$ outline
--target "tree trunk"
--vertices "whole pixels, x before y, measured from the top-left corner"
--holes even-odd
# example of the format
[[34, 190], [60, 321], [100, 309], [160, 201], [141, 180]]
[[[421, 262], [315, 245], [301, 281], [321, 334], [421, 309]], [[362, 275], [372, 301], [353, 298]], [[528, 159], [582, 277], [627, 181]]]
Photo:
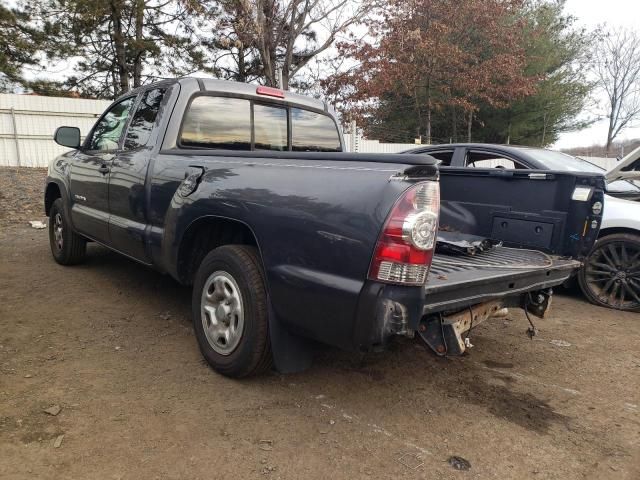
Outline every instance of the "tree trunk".
[[145, 0], [136, 0], [135, 25], [135, 57], [133, 75], [133, 87], [136, 88], [141, 85], [142, 69], [142, 64], [144, 55], [143, 38], [144, 11], [145, 9]]
[[[295, 15], [298, 14], [297, 1], [291, 9], [291, 17], [288, 21], [288, 36], [284, 58], [281, 68], [281, 78], [282, 82], [277, 86], [284, 90], [288, 90], [291, 75], [293, 59], [295, 41], [297, 37], [297, 20], [303, 20]], [[306, 19], [306, 5], [305, 10], [301, 13]]]
[[612, 146], [613, 138], [613, 125], [611, 121], [609, 124], [607, 136], [606, 149], [606, 153], [609, 154]]
[[473, 111], [470, 111], [468, 116], [467, 129], [467, 141], [470, 142], [471, 142], [472, 129], [473, 115]]
[[458, 142], [457, 131], [457, 110], [455, 106], [452, 106], [452, 137], [454, 142]]
[[244, 46], [240, 46], [238, 49], [238, 72], [236, 78], [237, 82], [246, 82], [247, 77], [246, 76], [246, 63]]
[[275, 48], [273, 36], [272, 14], [273, 8], [273, 0], [258, 0], [256, 3], [256, 31], [258, 43], [258, 48], [263, 67], [263, 73], [267, 86], [275, 87], [277, 82], [276, 77], [276, 61]]
[[126, 61], [126, 56], [125, 41], [123, 33], [122, 20], [122, 6], [119, 1], [111, 1], [111, 14], [114, 28], [113, 37], [114, 48], [116, 55], [116, 63], [119, 82], [119, 91], [116, 91], [116, 97], [129, 91], [129, 84], [128, 71]]
[[423, 123], [421, 113], [421, 109], [418, 90], [417, 88], [414, 88], [415, 107], [416, 109], [418, 124], [416, 133], [418, 138], [421, 136]]
[[430, 77], [427, 81], [427, 119], [426, 130], [427, 144], [430, 145], [432, 144], [432, 109], [431, 98]]

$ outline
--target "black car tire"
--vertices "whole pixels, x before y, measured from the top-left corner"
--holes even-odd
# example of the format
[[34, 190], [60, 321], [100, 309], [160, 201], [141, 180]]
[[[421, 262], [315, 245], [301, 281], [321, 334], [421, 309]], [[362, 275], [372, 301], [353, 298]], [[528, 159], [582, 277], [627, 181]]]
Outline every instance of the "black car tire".
[[578, 283], [583, 293], [591, 303], [608, 308], [630, 311], [640, 311], [640, 235], [625, 233], [616, 233], [599, 238], [590, 254], [585, 260], [585, 264], [578, 274]]
[[[268, 307], [265, 283], [260, 259], [256, 248], [243, 245], [228, 245], [214, 249], [202, 261], [194, 279], [192, 302], [192, 316], [195, 333], [201, 353], [212, 368], [223, 375], [234, 378], [239, 378], [257, 375], [271, 368], [272, 360], [268, 323]], [[225, 316], [223, 308], [237, 308], [238, 302], [241, 306], [242, 318], [242, 327], [239, 333], [231, 333], [234, 317], [237, 328], [238, 315], [234, 316], [233, 310]], [[219, 351], [235, 342], [235, 347], [226, 352]], [[220, 329], [229, 334], [226, 340]], [[223, 295], [230, 295], [231, 300], [227, 301]]]
[[56, 262], [65, 266], [78, 264], [82, 262], [86, 255], [86, 240], [82, 237], [74, 232], [65, 213], [63, 200], [59, 197], [53, 203], [50, 209], [49, 222], [49, 237], [52, 254]]

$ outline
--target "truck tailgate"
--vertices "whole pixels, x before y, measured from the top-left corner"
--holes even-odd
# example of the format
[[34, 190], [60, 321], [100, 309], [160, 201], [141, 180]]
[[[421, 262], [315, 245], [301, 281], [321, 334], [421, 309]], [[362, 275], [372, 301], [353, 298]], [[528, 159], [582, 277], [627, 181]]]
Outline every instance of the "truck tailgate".
[[538, 251], [498, 246], [489, 251], [472, 256], [435, 254], [425, 288], [425, 299], [424, 314], [463, 307], [529, 291], [543, 289], [561, 284], [570, 277], [573, 271], [581, 265], [579, 261], [546, 254]]

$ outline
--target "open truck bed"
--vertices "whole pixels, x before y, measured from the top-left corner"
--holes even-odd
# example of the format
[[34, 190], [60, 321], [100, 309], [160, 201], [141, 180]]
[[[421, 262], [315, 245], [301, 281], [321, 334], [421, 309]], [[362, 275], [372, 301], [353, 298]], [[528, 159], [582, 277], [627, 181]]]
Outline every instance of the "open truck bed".
[[[440, 170], [441, 196], [440, 227], [442, 231], [490, 239], [502, 245], [473, 256], [435, 253], [423, 291], [424, 297], [422, 316], [417, 333], [437, 355], [462, 354], [471, 344], [468, 332], [484, 321], [500, 315], [504, 308], [522, 308], [527, 316], [544, 317], [551, 303], [552, 287], [562, 284], [581, 266], [580, 259], [590, 251], [600, 227], [604, 184], [602, 177], [587, 174], [574, 175], [561, 172], [463, 168], [444, 168]], [[531, 323], [530, 334], [535, 334], [535, 328]]]
[[[563, 282], [569, 278], [575, 269], [580, 266], [580, 262], [533, 250], [497, 246], [491, 250], [471, 256], [435, 254], [425, 288], [425, 297], [424, 314], [462, 308], [472, 305], [526, 292], [545, 289]], [[452, 291], [456, 292], [455, 296], [451, 295]]]

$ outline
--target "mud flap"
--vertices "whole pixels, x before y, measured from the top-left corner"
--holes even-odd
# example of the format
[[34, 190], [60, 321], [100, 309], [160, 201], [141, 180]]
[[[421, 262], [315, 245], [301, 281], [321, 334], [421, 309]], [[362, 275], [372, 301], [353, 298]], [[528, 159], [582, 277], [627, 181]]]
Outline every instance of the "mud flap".
[[313, 358], [313, 351], [311, 342], [301, 337], [291, 334], [278, 318], [273, 309], [269, 299], [269, 331], [274, 368], [278, 372], [283, 374], [296, 373], [306, 370], [311, 366]]

